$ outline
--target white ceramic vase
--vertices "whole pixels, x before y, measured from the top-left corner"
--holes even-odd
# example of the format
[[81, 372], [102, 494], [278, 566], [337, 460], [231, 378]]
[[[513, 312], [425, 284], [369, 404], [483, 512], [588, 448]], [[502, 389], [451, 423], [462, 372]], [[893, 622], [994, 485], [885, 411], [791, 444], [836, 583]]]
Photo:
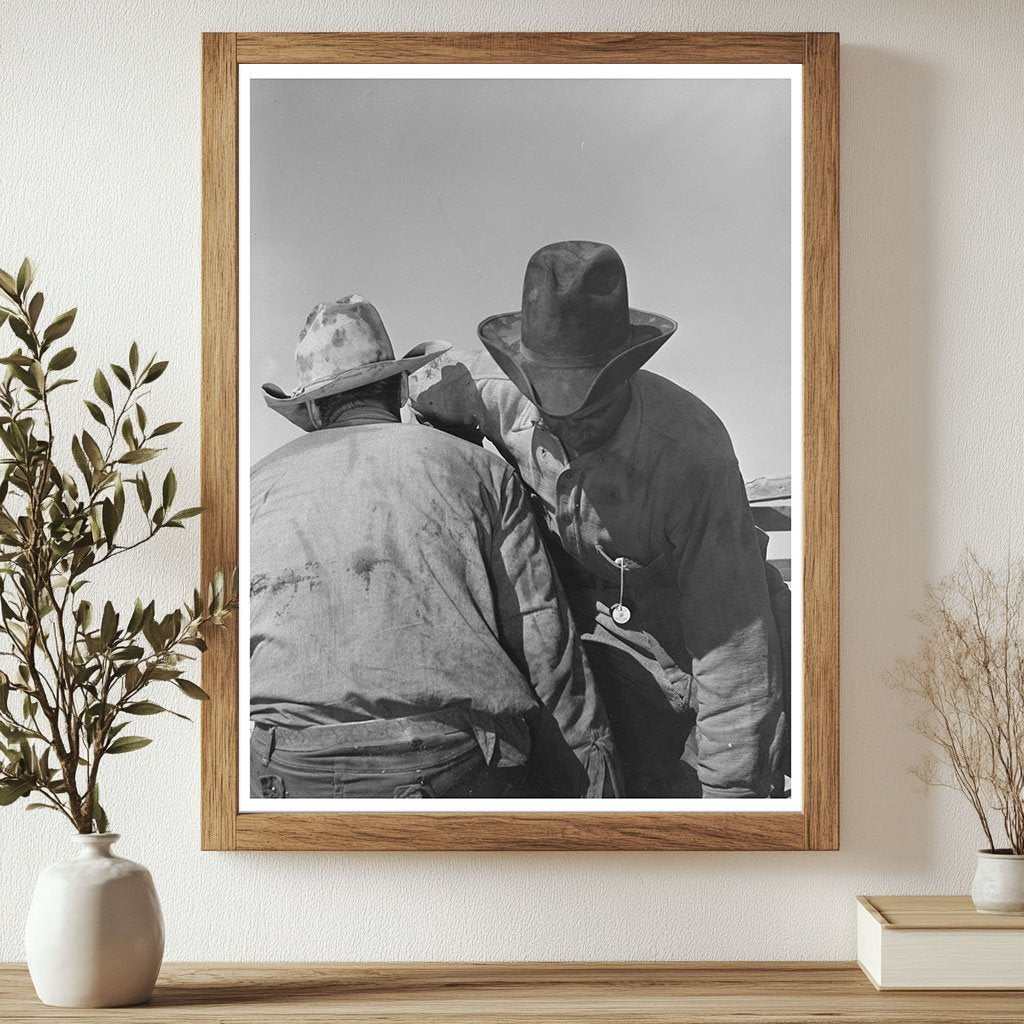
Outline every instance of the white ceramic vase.
[[114, 855], [110, 848], [121, 837], [111, 833], [73, 836], [81, 848], [79, 855], [44, 869], [38, 878], [26, 924], [26, 959], [39, 1000], [48, 1005], [70, 1007], [116, 1007], [142, 1003], [151, 996], [162, 962], [164, 939], [162, 913], [150, 873], [145, 867]]
[[971, 891], [972, 898], [976, 909], [982, 913], [1024, 915], [1024, 855], [1017, 855], [1007, 851], [979, 851], [977, 868]]

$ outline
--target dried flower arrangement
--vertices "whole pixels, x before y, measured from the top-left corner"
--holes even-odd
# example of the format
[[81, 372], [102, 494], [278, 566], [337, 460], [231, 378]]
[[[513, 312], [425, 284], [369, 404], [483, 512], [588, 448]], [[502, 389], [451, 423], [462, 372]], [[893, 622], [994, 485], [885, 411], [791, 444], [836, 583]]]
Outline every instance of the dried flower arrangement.
[[[924, 609], [916, 617], [924, 628], [915, 657], [899, 662], [895, 681], [918, 710], [912, 728], [938, 746], [938, 757], [931, 753], [911, 771], [926, 784], [950, 787], [964, 793], [977, 815], [991, 852], [1024, 854], [1024, 561], [1008, 558], [1005, 570], [995, 570], [982, 564], [974, 554], [968, 554], [961, 566], [927, 589]], [[998, 851], [996, 840], [1004, 835], [1007, 846]]]

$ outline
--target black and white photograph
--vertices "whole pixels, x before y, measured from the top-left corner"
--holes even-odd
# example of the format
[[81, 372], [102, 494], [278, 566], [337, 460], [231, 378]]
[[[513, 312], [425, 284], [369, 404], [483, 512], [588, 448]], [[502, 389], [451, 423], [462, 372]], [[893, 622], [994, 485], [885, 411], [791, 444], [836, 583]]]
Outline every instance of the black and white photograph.
[[449, 65], [252, 65], [240, 68], [239, 97], [240, 797], [239, 810], [775, 811], [801, 808], [802, 311], [800, 68], [789, 65]]

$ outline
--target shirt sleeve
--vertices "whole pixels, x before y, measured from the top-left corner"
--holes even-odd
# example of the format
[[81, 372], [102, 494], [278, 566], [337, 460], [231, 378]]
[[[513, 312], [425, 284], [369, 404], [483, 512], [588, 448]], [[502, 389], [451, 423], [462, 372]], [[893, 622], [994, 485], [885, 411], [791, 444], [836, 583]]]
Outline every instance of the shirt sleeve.
[[621, 771], [610, 727], [577, 631], [532, 514], [522, 483], [514, 472], [507, 470], [502, 477], [498, 526], [493, 535], [492, 563], [501, 642], [533, 687], [542, 707], [537, 736], [541, 758], [550, 765], [558, 760], [558, 745], [575, 755], [574, 770], [581, 777], [580, 794], [590, 797], [617, 796], [622, 794]]
[[784, 727], [781, 649], [769, 598], [764, 562], [739, 469], [734, 459], [708, 466], [704, 480], [696, 485], [701, 495], [689, 515], [674, 526], [672, 541], [678, 557], [678, 581], [682, 635], [692, 659], [697, 698], [698, 775], [706, 798], [767, 797]]

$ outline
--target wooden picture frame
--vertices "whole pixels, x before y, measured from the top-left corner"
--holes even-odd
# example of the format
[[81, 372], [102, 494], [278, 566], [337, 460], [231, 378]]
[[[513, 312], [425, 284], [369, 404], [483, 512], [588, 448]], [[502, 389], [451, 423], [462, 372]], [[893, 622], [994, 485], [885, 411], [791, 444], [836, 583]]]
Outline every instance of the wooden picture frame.
[[834, 850], [839, 844], [838, 699], [839, 656], [838, 161], [838, 35], [829, 33], [623, 34], [248, 34], [204, 34], [202, 46], [203, 259], [202, 274], [203, 385], [202, 422], [202, 572], [208, 580], [217, 566], [238, 564], [238, 360], [239, 356], [238, 205], [238, 67], [250, 63], [715, 63], [801, 64], [803, 88], [804, 574], [803, 808], [800, 812], [658, 813], [239, 813], [237, 626], [213, 639], [203, 661], [203, 684], [213, 697], [202, 711], [202, 848], [214, 850]]

